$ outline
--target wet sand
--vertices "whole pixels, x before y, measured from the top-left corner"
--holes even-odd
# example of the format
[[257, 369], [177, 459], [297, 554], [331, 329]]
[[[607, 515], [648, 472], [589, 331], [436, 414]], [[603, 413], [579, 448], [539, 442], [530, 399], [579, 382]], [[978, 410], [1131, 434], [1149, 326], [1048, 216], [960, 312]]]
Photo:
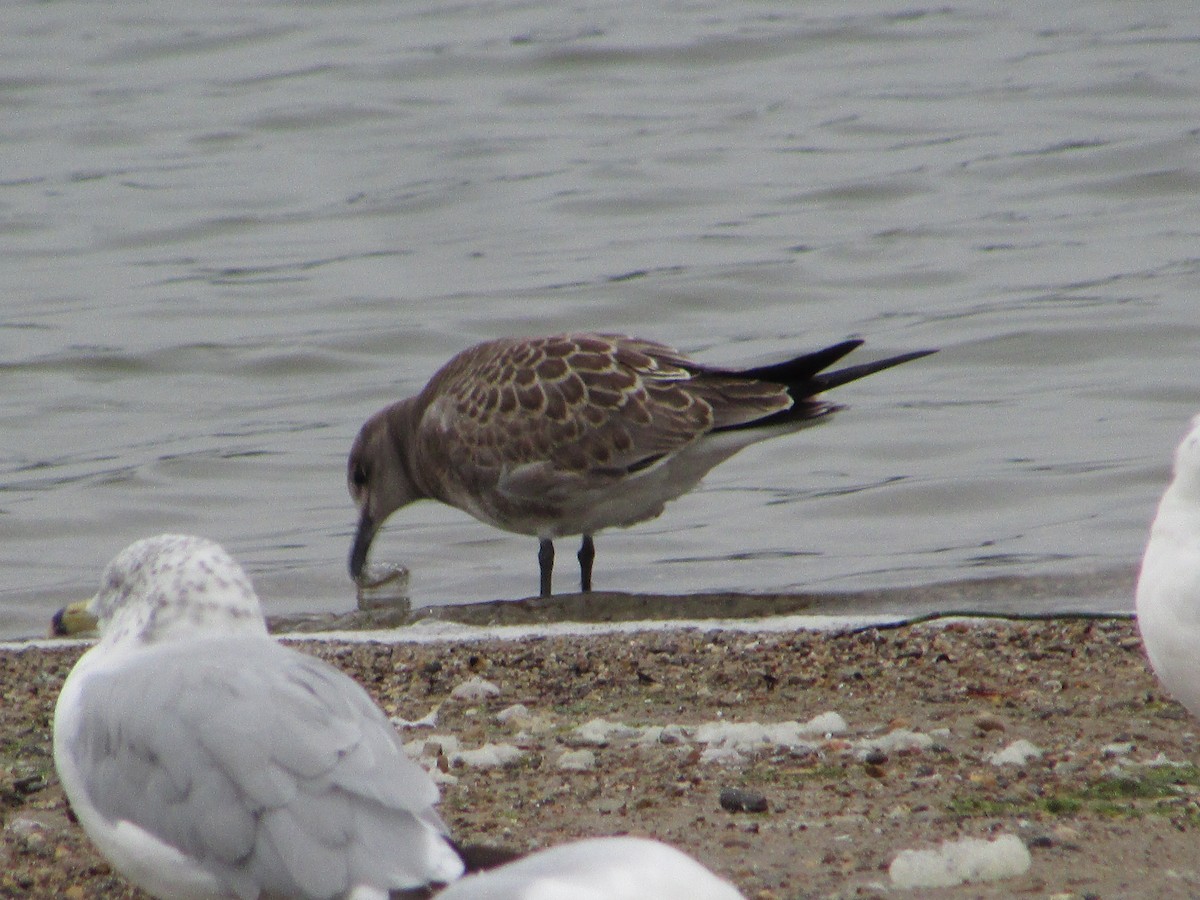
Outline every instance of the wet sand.
[[[623, 833], [653, 835], [683, 847], [755, 898], [910, 896], [933, 897], [1187, 897], [1200, 895], [1200, 772], [1195, 767], [1200, 725], [1164, 695], [1148, 670], [1131, 620], [937, 622], [839, 633], [737, 633], [684, 629], [588, 636], [393, 644], [302, 642], [298, 646], [329, 659], [359, 679], [392, 716], [419, 721], [437, 707], [436, 726], [402, 729], [443, 777], [443, 813], [456, 837], [531, 849], [578, 836]], [[50, 727], [57, 691], [82, 647], [0, 651], [4, 695], [0, 716], [0, 806], [5, 820], [0, 855], [0, 897], [140, 897], [106, 866], [71, 820], [50, 760]], [[888, 865], [902, 848], [933, 848], [944, 839], [1016, 834], [1033, 854], [1028, 873], [995, 883], [906, 891], [889, 886]], [[701, 740], [703, 723], [802, 723], [831, 710], [846, 720], [845, 731], [736, 751]], [[719, 801], [726, 788], [739, 788], [766, 800], [763, 812], [732, 811]], [[1023, 763], [995, 764], [990, 756], [1024, 738], [1041, 752]], [[452, 700], [451, 691], [474, 677], [492, 684], [495, 695]], [[480, 767], [488, 743], [520, 751], [503, 765]]]

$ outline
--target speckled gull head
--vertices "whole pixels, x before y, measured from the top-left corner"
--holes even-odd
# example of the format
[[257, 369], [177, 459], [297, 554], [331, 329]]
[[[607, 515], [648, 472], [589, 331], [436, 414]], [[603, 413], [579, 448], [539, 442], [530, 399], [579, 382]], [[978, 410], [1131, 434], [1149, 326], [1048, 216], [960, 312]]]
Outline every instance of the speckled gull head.
[[204, 633], [266, 635], [266, 626], [259, 601], [242, 567], [216, 542], [195, 536], [165, 534], [135, 542], [119, 553], [107, 566], [102, 577], [100, 589], [88, 604], [88, 610], [98, 621], [103, 644], [133, 646], [154, 644]]
[[1152, 668], [1166, 689], [1195, 716], [1200, 717], [1200, 414], [1192, 419], [1189, 431], [1175, 450], [1173, 480], [1164, 493], [1158, 508], [1144, 556], [1136, 593], [1137, 621]]

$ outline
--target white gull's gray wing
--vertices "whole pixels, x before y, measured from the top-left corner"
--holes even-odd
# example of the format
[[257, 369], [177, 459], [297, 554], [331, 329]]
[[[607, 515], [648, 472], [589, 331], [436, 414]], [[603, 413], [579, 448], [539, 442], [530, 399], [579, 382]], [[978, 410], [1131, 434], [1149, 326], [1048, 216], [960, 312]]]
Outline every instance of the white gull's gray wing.
[[130, 822], [195, 860], [243, 898], [263, 893], [306, 898], [337, 896], [359, 884], [398, 888], [454, 879], [462, 867], [444, 837], [445, 827], [433, 807], [439, 792], [426, 773], [407, 758], [391, 724], [358, 683], [330, 665], [262, 638], [209, 638], [148, 648], [116, 665], [91, 669], [81, 687], [74, 732], [64, 736], [66, 749], [78, 767], [90, 801], [105, 819]]

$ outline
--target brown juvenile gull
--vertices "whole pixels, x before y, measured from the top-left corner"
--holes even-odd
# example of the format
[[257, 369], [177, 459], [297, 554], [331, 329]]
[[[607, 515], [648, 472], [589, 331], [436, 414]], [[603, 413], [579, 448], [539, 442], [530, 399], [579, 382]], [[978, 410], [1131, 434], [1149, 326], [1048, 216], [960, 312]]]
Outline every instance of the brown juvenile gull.
[[386, 900], [394, 890], [420, 891], [458, 879], [465, 867], [435, 809], [439, 791], [426, 772], [408, 758], [390, 721], [358, 683], [328, 663], [284, 646], [268, 636], [258, 599], [242, 569], [216, 543], [192, 536], [164, 535], [131, 544], [108, 565], [89, 610], [99, 620], [101, 639], [73, 668], [61, 691], [54, 717], [54, 758], [60, 780], [80, 824], [115, 868], [154, 897], [223, 900], [277, 898]]
[[936, 351], [921, 350], [831, 372], [823, 371], [863, 343], [852, 339], [784, 362], [737, 370], [697, 363], [662, 343], [612, 334], [572, 333], [552, 336], [490, 340], [459, 353], [434, 375], [419, 394], [382, 409], [367, 420], [354, 441], [348, 460], [348, 487], [360, 515], [349, 559], [350, 576], [361, 582], [370, 545], [380, 526], [394, 511], [418, 499], [434, 499], [460, 509], [497, 528], [539, 537], [540, 594], [550, 596], [555, 537], [583, 535], [579, 554], [582, 591], [592, 590], [593, 534], [607, 527], [625, 527], [659, 516], [666, 503], [691, 490], [710, 469], [752, 443], [816, 424], [842, 407], [818, 396], [826, 390]]

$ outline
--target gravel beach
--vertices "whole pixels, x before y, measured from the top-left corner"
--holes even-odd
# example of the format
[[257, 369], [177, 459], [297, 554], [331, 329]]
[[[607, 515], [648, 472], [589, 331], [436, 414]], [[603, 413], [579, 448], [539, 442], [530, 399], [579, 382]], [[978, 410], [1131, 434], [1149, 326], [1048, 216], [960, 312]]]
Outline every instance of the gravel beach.
[[[401, 725], [402, 734], [442, 782], [444, 815], [455, 837], [530, 850], [580, 836], [627, 833], [660, 837], [690, 852], [753, 898], [948, 897], [1200, 897], [1198, 724], [1163, 693], [1149, 672], [1134, 623], [1124, 619], [1043, 621], [952, 621], [844, 632], [751, 633], [689, 629], [578, 636], [408, 644], [303, 641], [296, 645], [338, 665], [363, 683]], [[57, 692], [82, 647], [2, 650], [0, 897], [122, 898], [142, 896], [108, 868], [72, 820], [51, 764], [50, 729]], [[942, 841], [1016, 835], [1033, 859], [1025, 874], [953, 887], [902, 889], [891, 882], [888, 867], [902, 849], [935, 849]]]

